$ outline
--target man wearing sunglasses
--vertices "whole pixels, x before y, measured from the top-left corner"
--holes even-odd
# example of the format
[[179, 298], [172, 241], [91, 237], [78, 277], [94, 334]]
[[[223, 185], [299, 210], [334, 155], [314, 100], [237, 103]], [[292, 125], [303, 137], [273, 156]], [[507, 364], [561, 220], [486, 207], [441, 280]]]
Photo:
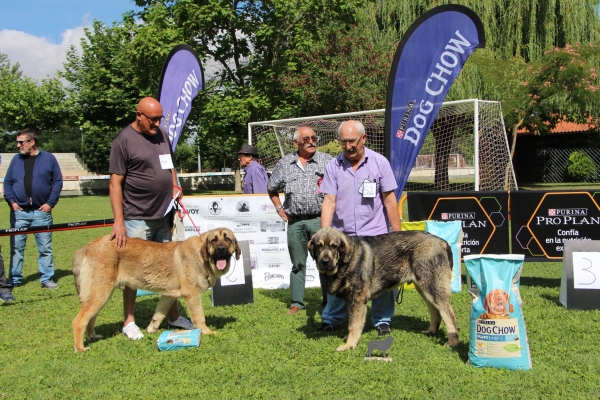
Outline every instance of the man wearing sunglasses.
[[[62, 174], [55, 156], [38, 148], [38, 138], [35, 130], [27, 128], [22, 130], [17, 134], [16, 143], [19, 154], [13, 157], [5, 177], [4, 184], [5, 198], [11, 208], [10, 219], [12, 228], [24, 228], [32, 226], [47, 226], [53, 223], [51, 211], [58, 202], [63, 183]], [[34, 234], [39, 253], [38, 258], [38, 268], [41, 275], [40, 282], [43, 289], [57, 289], [59, 285], [52, 281], [54, 270], [52, 247], [52, 232], [44, 232]], [[24, 277], [22, 272], [27, 235], [16, 235], [11, 237], [11, 253], [10, 276], [13, 286], [22, 286]]]
[[[287, 314], [293, 315], [305, 308], [304, 298], [306, 274], [306, 262], [308, 254], [307, 243], [320, 227], [320, 217], [323, 195], [320, 191], [320, 185], [322, 181], [327, 163], [332, 159], [331, 155], [317, 151], [317, 137], [312, 129], [308, 127], [300, 127], [294, 133], [293, 142], [298, 151], [287, 155], [278, 161], [269, 180], [268, 187], [268, 194], [278, 214], [282, 220], [288, 223], [287, 232], [288, 249], [292, 264], [290, 279], [291, 306]], [[326, 297], [326, 284], [324, 275], [320, 277], [324, 305]], [[280, 191], [285, 193], [285, 199], [282, 205], [279, 196]]]
[[[173, 198], [182, 196], [182, 189], [178, 185], [168, 137], [159, 127], [163, 117], [161, 104], [155, 98], [147, 97], [140, 101], [137, 108], [135, 120], [118, 134], [112, 142], [109, 167], [110, 179], [109, 185], [110, 199], [114, 217], [112, 236], [115, 247], [126, 247], [127, 238], [137, 238], [159, 242], [167, 242], [171, 240], [171, 234], [173, 215], [165, 213]], [[122, 330], [129, 339], [136, 340], [143, 338], [143, 334], [135, 323], [134, 312], [136, 290], [125, 286], [123, 293], [125, 322]], [[190, 321], [179, 314], [176, 300], [169, 311], [170, 326], [191, 330], [194, 326]]]

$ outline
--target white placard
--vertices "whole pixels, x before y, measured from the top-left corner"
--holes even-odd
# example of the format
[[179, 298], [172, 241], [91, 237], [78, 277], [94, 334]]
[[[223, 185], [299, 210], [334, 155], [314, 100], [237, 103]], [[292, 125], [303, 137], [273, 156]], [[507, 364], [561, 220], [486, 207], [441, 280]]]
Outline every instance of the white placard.
[[245, 284], [245, 279], [243, 261], [243, 255], [241, 255], [239, 260], [236, 260], [235, 255], [231, 257], [230, 264], [230, 269], [228, 273], [220, 278], [221, 284], [222, 286], [243, 285]]
[[600, 289], [600, 252], [573, 252], [573, 280], [575, 289]]

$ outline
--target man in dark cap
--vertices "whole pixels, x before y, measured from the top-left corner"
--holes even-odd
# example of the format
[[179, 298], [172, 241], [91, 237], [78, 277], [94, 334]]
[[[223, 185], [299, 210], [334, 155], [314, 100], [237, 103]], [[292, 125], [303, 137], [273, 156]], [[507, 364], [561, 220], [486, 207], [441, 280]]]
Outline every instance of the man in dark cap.
[[243, 194], [267, 194], [267, 189], [268, 177], [265, 170], [258, 160], [259, 156], [258, 151], [256, 147], [245, 143], [238, 152], [238, 160], [243, 168], [245, 169], [245, 173], [243, 185]]

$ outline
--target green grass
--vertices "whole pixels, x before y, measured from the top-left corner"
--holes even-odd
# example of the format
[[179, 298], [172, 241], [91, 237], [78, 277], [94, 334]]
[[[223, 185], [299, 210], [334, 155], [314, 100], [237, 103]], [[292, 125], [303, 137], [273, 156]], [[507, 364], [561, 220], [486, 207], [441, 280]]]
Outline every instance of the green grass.
[[[96, 331], [105, 338], [90, 344], [91, 351], [74, 355], [71, 322], [79, 308], [70, 266], [73, 253], [91, 239], [110, 232], [110, 227], [54, 233], [56, 275], [60, 288], [55, 291], [42, 290], [39, 285], [36, 260], [37, 254], [33, 237], [28, 240], [25, 263], [26, 285], [13, 291], [18, 301], [0, 306], [0, 399], [39, 398], [302, 398], [491, 398], [600, 398], [600, 311], [567, 311], [558, 301], [562, 263], [528, 263], [524, 266], [521, 289], [533, 365], [532, 371], [511, 371], [496, 369], [478, 369], [468, 365], [470, 295], [464, 290], [451, 297], [458, 321], [460, 345], [453, 349], [444, 347], [446, 332], [444, 324], [438, 337], [426, 337], [419, 332], [429, 327], [426, 306], [414, 291], [405, 291], [403, 304], [397, 306], [392, 325], [395, 341], [388, 353], [392, 363], [363, 361], [368, 342], [378, 337], [369, 321], [357, 349], [339, 354], [335, 349], [342, 341], [346, 329], [329, 334], [316, 334], [315, 329], [320, 322], [320, 289], [307, 289], [307, 310], [292, 316], [285, 315], [289, 300], [289, 290], [254, 290], [254, 304], [226, 307], [212, 307], [209, 292], [203, 296], [208, 325], [218, 331], [218, 335], [202, 337], [201, 347], [171, 352], [159, 352], [155, 343], [161, 331], [136, 342], [127, 340], [122, 333], [122, 298], [118, 290], [98, 316]], [[112, 218], [108, 197], [61, 198], [54, 212], [55, 223]], [[148, 325], [157, 301], [157, 295], [138, 298], [135, 316], [140, 326]], [[9, 250], [7, 236], [0, 239], [7, 267]], [[8, 207], [0, 209], [0, 220], [8, 222]]]

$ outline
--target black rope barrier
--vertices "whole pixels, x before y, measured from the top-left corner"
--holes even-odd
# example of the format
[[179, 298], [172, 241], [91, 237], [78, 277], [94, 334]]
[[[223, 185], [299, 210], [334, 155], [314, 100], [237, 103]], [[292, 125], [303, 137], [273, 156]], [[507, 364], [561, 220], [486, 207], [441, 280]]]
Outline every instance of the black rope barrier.
[[45, 232], [50, 232], [83, 229], [96, 228], [112, 226], [114, 222], [114, 219], [104, 219], [102, 220], [98, 220], [75, 222], [70, 222], [66, 223], [41, 226], [34, 226], [23, 228], [16, 228], [0, 229], [0, 236], [10, 236], [22, 234], [29, 234]]

